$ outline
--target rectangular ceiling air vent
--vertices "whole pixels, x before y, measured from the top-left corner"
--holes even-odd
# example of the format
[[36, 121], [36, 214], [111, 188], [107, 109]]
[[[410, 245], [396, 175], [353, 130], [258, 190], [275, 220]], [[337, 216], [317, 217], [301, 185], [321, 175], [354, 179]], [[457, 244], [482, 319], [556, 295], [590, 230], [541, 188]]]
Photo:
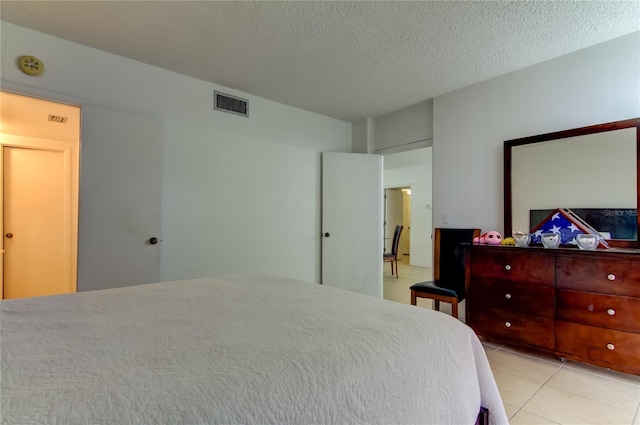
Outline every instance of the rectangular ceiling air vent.
[[66, 123], [67, 121], [67, 117], [52, 115], [48, 115], [48, 121], [59, 123]]
[[249, 112], [248, 109], [248, 100], [226, 94], [218, 91], [214, 91], [214, 109], [238, 115], [245, 117], [248, 117]]

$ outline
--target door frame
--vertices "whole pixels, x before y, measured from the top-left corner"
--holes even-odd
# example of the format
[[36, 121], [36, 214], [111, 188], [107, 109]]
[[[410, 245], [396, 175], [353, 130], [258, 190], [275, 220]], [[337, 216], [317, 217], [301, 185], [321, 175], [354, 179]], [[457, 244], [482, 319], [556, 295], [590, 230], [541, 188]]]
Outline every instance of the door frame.
[[[65, 203], [69, 208], [69, 213], [66, 222], [67, 229], [66, 248], [69, 252], [70, 264], [70, 292], [77, 292], [78, 219], [78, 197], [79, 175], [79, 142], [63, 141], [0, 133], [0, 211], [4, 212], [4, 147], [10, 147], [26, 149], [33, 149], [59, 152], [63, 154], [64, 167]], [[4, 236], [2, 239], [0, 250], [2, 257], [0, 264], [0, 292], [4, 299]], [[4, 220], [0, 219], [0, 235], [4, 235]]]

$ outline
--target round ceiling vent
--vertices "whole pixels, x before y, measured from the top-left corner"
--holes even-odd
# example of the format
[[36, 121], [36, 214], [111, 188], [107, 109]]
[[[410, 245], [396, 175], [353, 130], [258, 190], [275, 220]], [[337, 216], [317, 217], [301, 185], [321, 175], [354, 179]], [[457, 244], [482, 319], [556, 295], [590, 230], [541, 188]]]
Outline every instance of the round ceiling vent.
[[44, 70], [44, 66], [42, 62], [38, 58], [31, 56], [23, 56], [19, 58], [19, 67], [22, 72], [28, 75], [33, 76], [37, 76], [41, 74]]

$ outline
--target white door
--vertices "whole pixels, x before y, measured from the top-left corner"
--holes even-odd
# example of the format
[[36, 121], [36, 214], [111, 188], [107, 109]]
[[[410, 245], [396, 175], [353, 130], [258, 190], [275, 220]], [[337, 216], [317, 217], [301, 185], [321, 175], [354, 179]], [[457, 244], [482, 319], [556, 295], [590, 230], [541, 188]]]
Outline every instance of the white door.
[[380, 155], [324, 152], [322, 159], [322, 284], [382, 298], [382, 277], [383, 227], [382, 218], [383, 212], [382, 159]]
[[70, 216], [71, 218], [68, 168], [65, 163], [65, 151], [20, 148], [4, 146], [3, 151], [3, 192], [4, 252], [3, 299], [50, 295], [74, 292], [75, 288], [71, 269]]
[[[154, 118], [89, 106], [82, 109], [82, 137], [80, 190], [78, 291], [109, 288], [156, 282], [160, 280], [160, 253], [162, 154], [162, 121]], [[154, 245], [150, 238], [157, 238], [158, 242]]]

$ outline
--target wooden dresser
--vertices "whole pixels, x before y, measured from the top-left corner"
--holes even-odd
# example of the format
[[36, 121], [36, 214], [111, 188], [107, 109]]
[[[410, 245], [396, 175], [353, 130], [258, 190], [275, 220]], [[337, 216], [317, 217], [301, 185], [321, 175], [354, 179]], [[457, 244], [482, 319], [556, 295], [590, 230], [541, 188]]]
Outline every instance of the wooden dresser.
[[494, 341], [536, 349], [562, 357], [634, 374], [640, 375], [640, 250], [618, 249], [587, 251], [570, 248], [548, 249], [537, 247], [481, 246], [470, 246], [467, 264], [467, 286], [466, 321], [478, 335]]

